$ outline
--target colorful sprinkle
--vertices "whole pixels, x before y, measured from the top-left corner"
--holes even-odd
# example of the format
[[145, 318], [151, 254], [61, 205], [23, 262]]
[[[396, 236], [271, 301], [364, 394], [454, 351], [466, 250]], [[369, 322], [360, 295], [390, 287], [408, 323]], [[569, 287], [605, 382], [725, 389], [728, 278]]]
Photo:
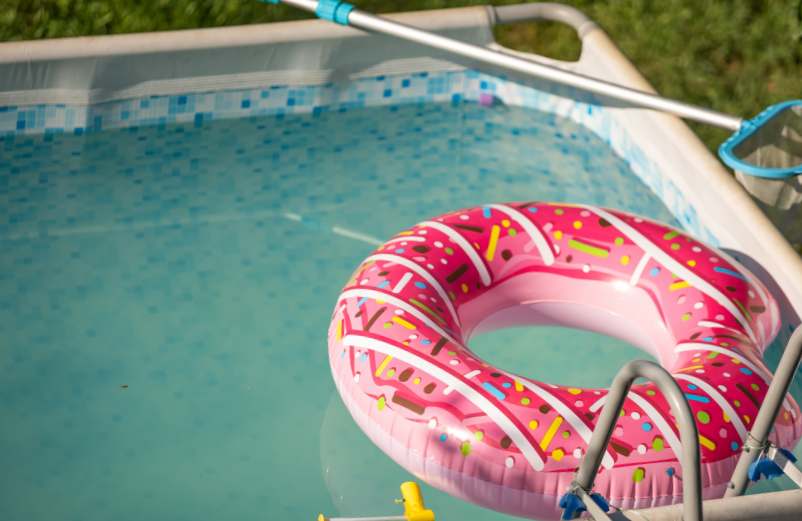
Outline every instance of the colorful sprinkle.
[[632, 478], [633, 482], [638, 483], [642, 481], [645, 477], [646, 473], [645, 469], [642, 467], [638, 467], [633, 471]]
[[598, 247], [573, 239], [568, 241], [568, 246], [573, 249], [594, 256], [598, 257], [605, 258], [609, 255], [609, 251], [603, 248]]

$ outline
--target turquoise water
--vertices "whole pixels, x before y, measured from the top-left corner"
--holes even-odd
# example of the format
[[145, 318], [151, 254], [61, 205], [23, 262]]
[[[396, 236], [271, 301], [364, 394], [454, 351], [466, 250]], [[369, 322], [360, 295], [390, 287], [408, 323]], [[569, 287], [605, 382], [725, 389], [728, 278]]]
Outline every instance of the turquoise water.
[[[90, 134], [6, 138], [0, 141], [0, 457], [0, 520], [312, 520], [319, 510], [330, 515], [398, 515], [398, 484], [410, 477], [364, 438], [340, 403], [329, 374], [326, 352], [326, 329], [338, 291], [374, 243], [415, 222], [460, 207], [507, 200], [557, 200], [612, 206], [673, 223], [668, 212], [601, 140], [571, 122], [530, 110], [462, 104], [374, 108], [312, 115], [229, 120], [193, 125], [139, 128]], [[472, 346], [495, 363], [554, 382], [605, 386], [622, 363], [642, 353], [618, 341], [595, 334], [556, 328], [531, 328], [498, 332], [476, 338]], [[505, 517], [461, 502], [425, 486], [425, 497], [443, 519], [499, 520]], [[594, 362], [565, 364], [561, 346], [570, 346], [572, 359]]]

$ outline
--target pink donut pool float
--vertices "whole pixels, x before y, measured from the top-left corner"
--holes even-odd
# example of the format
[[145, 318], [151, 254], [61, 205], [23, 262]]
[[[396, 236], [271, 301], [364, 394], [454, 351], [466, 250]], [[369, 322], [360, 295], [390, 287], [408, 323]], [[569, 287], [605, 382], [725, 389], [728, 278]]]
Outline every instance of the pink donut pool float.
[[[541, 519], [558, 519], [559, 505], [583, 456], [608, 390], [547, 384], [490, 365], [472, 353], [466, 342], [477, 332], [518, 325], [552, 324], [583, 328], [622, 338], [652, 354], [675, 378], [688, 399], [698, 425], [705, 498], [721, 496], [772, 376], [762, 361], [762, 353], [781, 327], [778, 306], [762, 284], [734, 259], [671, 227], [622, 212], [581, 205], [509, 202], [456, 211], [416, 225], [390, 239], [359, 266], [337, 300], [329, 332], [329, 356], [335, 383], [351, 415], [372, 441], [404, 468], [428, 483], [461, 498], [508, 514]], [[666, 401], [653, 383], [632, 386], [593, 488], [619, 508], [639, 508], [680, 502], [682, 494], [678, 430]], [[778, 445], [792, 447], [800, 437], [800, 410], [790, 398], [783, 405], [772, 435]], [[565, 346], [566, 363], [589, 364], [580, 346]]]

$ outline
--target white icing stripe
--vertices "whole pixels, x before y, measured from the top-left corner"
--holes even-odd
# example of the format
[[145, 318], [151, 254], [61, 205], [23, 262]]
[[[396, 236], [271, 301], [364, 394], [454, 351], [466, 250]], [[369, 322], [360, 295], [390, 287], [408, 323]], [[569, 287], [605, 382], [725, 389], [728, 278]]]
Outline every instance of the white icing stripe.
[[701, 320], [697, 322], [697, 326], [704, 327], [724, 329], [741, 335], [744, 333], [742, 331], [713, 321]]
[[345, 291], [339, 296], [340, 300], [357, 297], [364, 297], [387, 302], [403, 310], [422, 322], [452, 343], [458, 346], [465, 347], [419, 310], [406, 302], [394, 296], [375, 290], [364, 288], [355, 288]]
[[480, 374], [482, 372], [479, 370], [474, 370], [469, 372], [464, 375], [465, 378], [468, 379], [472, 378]]
[[636, 286], [639, 281], [646, 266], [651, 257], [649, 254], [645, 253], [637, 265], [630, 279], [629, 284], [632, 286]]
[[522, 431], [514, 424], [508, 415], [492, 403], [489, 399], [454, 375], [411, 352], [372, 338], [359, 335], [350, 334], [343, 337], [343, 344], [373, 350], [393, 357], [435, 377], [459, 392], [470, 402], [485, 413], [515, 444], [535, 471], [543, 470], [544, 462], [534, 447], [524, 435]]
[[367, 258], [362, 264], [371, 261], [383, 261], [395, 263], [409, 269], [421, 277], [433, 288], [444, 303], [455, 324], [459, 325], [460, 321], [456, 311], [445, 291], [438, 281], [428, 272], [423, 267], [408, 259], [397, 255], [389, 254], [376, 254]]
[[[680, 442], [676, 435], [664, 418], [649, 402], [634, 392], [631, 392], [626, 396], [640, 407], [655, 424], [664, 436], [677, 457], [681, 454], [680, 448], [681, 446]], [[606, 403], [608, 395], [605, 395], [589, 407], [590, 412], [596, 412]]]
[[487, 207], [500, 211], [508, 216], [522, 227], [532, 240], [536, 246], [544, 262], [547, 266], [553, 264], [555, 260], [553, 252], [548, 242], [538, 228], [521, 213], [515, 209], [505, 205], [499, 204], [491, 204]]
[[[712, 351], [729, 356], [738, 360], [761, 378], [768, 387], [773, 376], [754, 364], [742, 355], [733, 351], [712, 344], [698, 343], [684, 343], [678, 345], [674, 351], [677, 352], [682, 352], [698, 350]], [[788, 410], [793, 411], [794, 409], [789, 399], [790, 394], [786, 394], [783, 402]], [[725, 326], [716, 326], [720, 328]]]
[[678, 459], [682, 453], [680, 441], [671, 427], [662, 414], [645, 399], [636, 393], [630, 392], [627, 397], [641, 408], [654, 423], [664, 436], [669, 445]]
[[392, 292], [397, 294], [402, 291], [407, 284], [411, 279], [413, 274], [410, 272], [406, 272], [398, 282], [392, 290]]
[[407, 241], [412, 242], [425, 242], [427, 238], [418, 236], [402, 236], [387, 240], [383, 245], [386, 245], [397, 242], [403, 242]]
[[742, 326], [751, 340], [756, 343], [755, 335], [745, 317], [732, 301], [708, 282], [691, 271], [670, 256], [631, 226], [612, 214], [602, 209], [590, 206], [584, 206], [587, 210], [592, 211], [612, 224], [638, 246], [673, 273], [704, 293], [730, 312]]
[[738, 353], [719, 346], [703, 343], [683, 343], [677, 345], [673, 352], [704, 351], [710, 351], [720, 353], [738, 360], [739, 361], [763, 379], [764, 382], [768, 385], [771, 380], [771, 375], [767, 374], [742, 355]]
[[485, 286], [489, 286], [491, 282], [491, 276], [483, 262], [471, 244], [460, 234], [445, 224], [433, 221], [425, 221], [418, 226], [425, 226], [437, 230], [446, 235], [465, 252], [478, 272], [482, 282]]
[[[569, 408], [560, 400], [555, 396], [546, 390], [532, 382], [523, 378], [516, 377], [508, 373], [509, 377], [513, 378], [539, 397], [547, 403], [567, 421], [586, 443], [589, 443], [593, 431]], [[608, 448], [603, 458], [602, 464], [607, 468], [611, 468], [614, 464], [614, 460], [610, 453]]]
[[714, 388], [705, 381], [693, 376], [684, 374], [676, 374], [672, 376], [677, 380], [683, 380], [695, 385], [706, 393], [709, 397], [715, 401], [732, 422], [741, 440], [745, 440], [748, 431], [737, 413], [723, 396]]
[[778, 333], [781, 322], [778, 318], [778, 310], [775, 301], [768, 296], [762, 283], [746, 268], [742, 264], [725, 252], [717, 249], [713, 250], [722, 258], [728, 262], [740, 272], [744, 276], [752, 287], [758, 294], [761, 300], [769, 309], [770, 319], [772, 326], [771, 339]]

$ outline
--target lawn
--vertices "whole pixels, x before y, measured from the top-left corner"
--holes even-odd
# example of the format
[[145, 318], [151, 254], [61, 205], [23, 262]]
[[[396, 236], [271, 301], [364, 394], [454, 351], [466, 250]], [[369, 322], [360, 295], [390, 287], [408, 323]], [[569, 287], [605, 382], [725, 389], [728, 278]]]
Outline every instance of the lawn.
[[[744, 0], [726, 1], [664, 0], [659, 2], [646, 0], [570, 0], [566, 2], [581, 9], [597, 21], [658, 90], [663, 94], [738, 115], [753, 115], [767, 105], [785, 99], [802, 97], [802, 0]], [[303, 18], [307, 15], [289, 7], [268, 5], [251, 0], [4, 0], [0, 4], [0, 41], [192, 28], [267, 22]], [[572, 31], [558, 24], [524, 24], [498, 29], [497, 39], [511, 47], [564, 58], [575, 57], [580, 46]], [[356, 6], [370, 11], [383, 12], [475, 5], [488, 2], [476, 0], [355, 0]], [[699, 125], [692, 126], [712, 150], [727, 136], [723, 131]], [[489, 2], [498, 5], [521, 2], [515, 0]]]

